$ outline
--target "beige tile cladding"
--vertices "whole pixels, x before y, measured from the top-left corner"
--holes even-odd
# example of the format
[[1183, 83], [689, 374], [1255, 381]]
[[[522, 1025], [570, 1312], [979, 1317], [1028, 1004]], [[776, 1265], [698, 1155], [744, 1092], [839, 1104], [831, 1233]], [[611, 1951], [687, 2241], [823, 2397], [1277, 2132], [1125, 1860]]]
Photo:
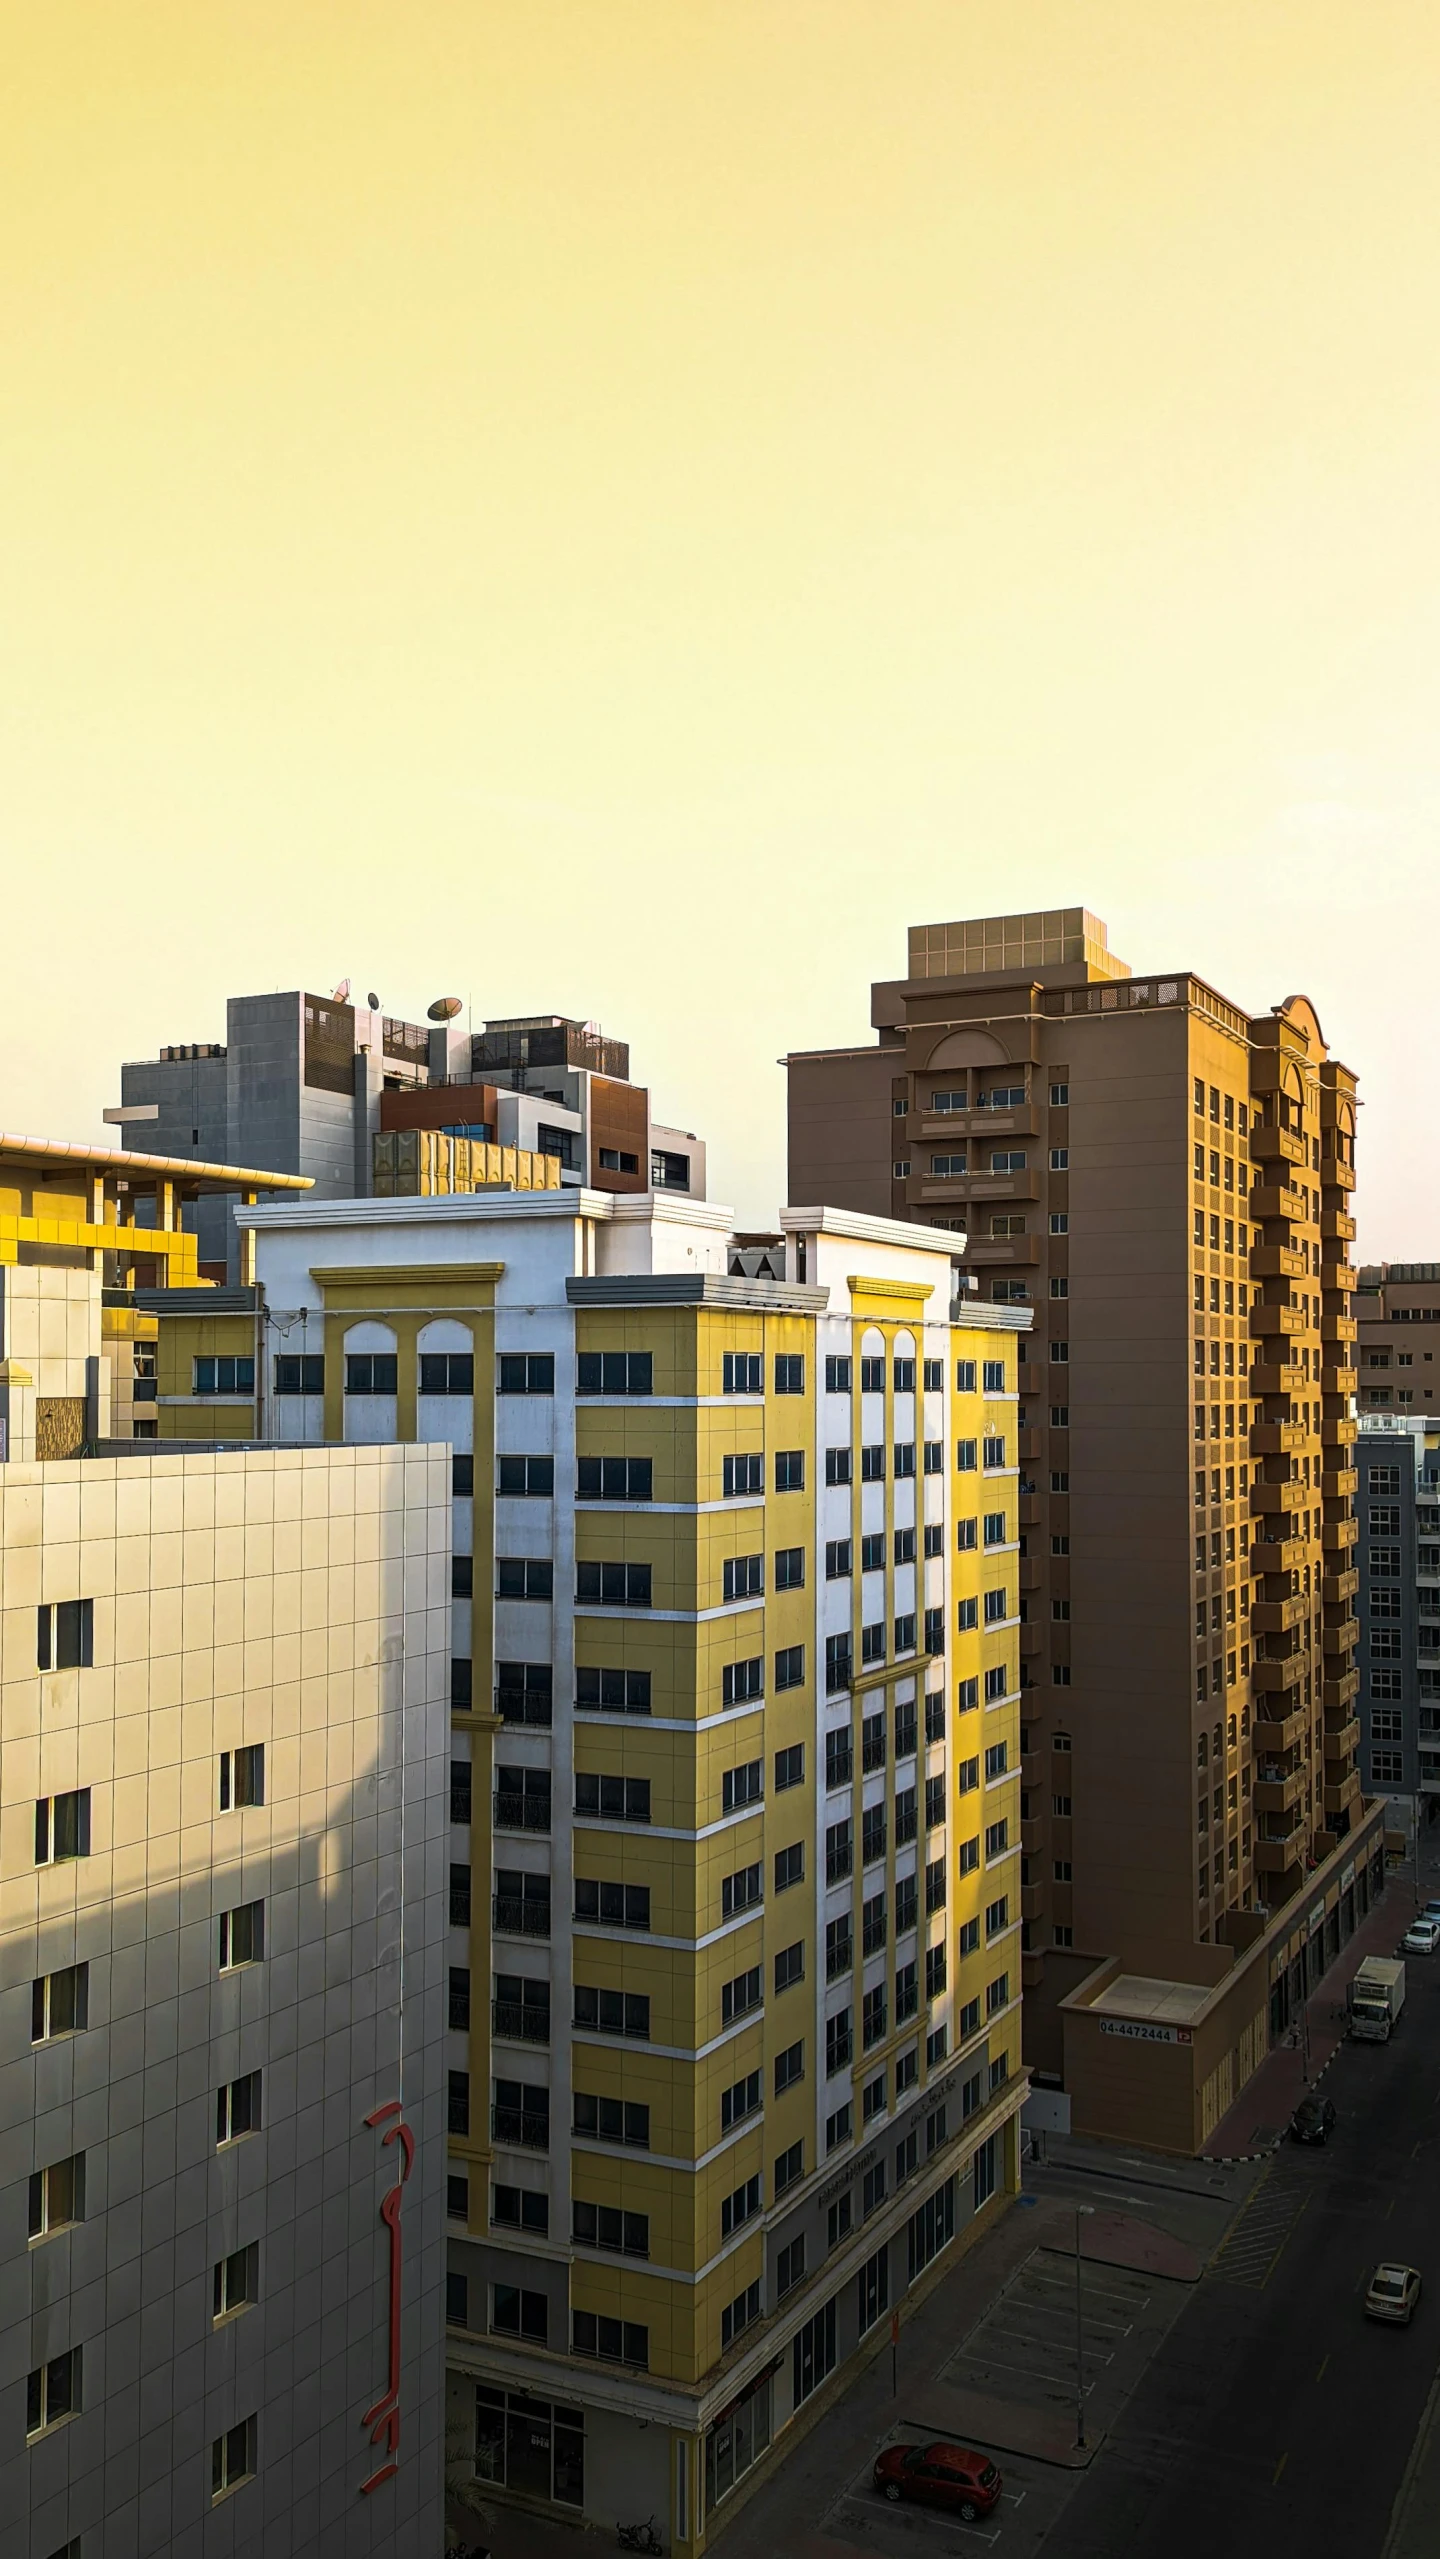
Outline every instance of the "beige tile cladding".
[[[443, 1867], [447, 1808], [450, 1511], [447, 1450], [330, 1448], [173, 1453], [0, 1468], [0, 2499], [30, 2548], [47, 2552], [83, 2532], [86, 2554], [227, 2553], [407, 2554], [439, 2546], [443, 2237]], [[359, 2486], [382, 2459], [359, 2421], [386, 2386], [390, 2254], [379, 2211], [397, 2161], [363, 2117], [396, 2096], [418, 2141], [406, 2197], [399, 2471], [370, 2497]], [[84, 2221], [27, 2247], [27, 2187], [33, 2172], [79, 2151], [86, 2160]], [[26, 2374], [75, 2345], [83, 2349], [80, 2413], [26, 2444]], [[32, 1981], [77, 1961], [89, 1966], [85, 2032], [33, 2046]], [[37, 1670], [37, 1607], [82, 1596], [93, 1601], [93, 1664]], [[90, 1855], [37, 1866], [35, 1803], [79, 1786], [90, 1789]], [[257, 2475], [212, 2510], [210, 2445], [254, 2415]], [[216, 2091], [252, 2070], [262, 2074], [261, 2130], [217, 2150]], [[259, 2301], [229, 2321], [213, 2321], [213, 2267], [258, 2242]], [[218, 1754], [264, 1744], [264, 1805], [221, 1811]], [[219, 1971], [221, 1913], [263, 1899], [264, 1961]]]

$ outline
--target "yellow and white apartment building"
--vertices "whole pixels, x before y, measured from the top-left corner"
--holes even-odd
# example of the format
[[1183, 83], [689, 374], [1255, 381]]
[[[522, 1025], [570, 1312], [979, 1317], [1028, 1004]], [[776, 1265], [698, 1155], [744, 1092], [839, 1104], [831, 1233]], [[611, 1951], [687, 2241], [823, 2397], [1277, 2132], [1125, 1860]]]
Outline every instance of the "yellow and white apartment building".
[[[822, 1208], [784, 1213], [783, 1278], [743, 1276], [719, 1206], [577, 1192], [266, 1204], [240, 1211], [257, 1285], [238, 1311], [162, 1322], [161, 1383], [213, 1406], [246, 1357], [266, 1428], [285, 1441], [448, 1443], [453, 1485], [448, 2114], [448, 2475], [451, 2492], [599, 2521], [657, 2518], [668, 2545], [694, 2554], [803, 2412], [811, 2414], [1017, 2181], [1020, 2044], [1016, 1339], [1029, 1310], [952, 1300], [955, 1237]], [[198, 1429], [196, 1402], [162, 1403], [161, 1429]]]
[[184, 1447], [152, 1435], [155, 1317], [133, 1301], [167, 1272], [188, 1303], [197, 1249], [180, 1216], [196, 1193], [309, 1186], [239, 1170], [0, 1136], [0, 2465], [4, 2549], [87, 2559], [139, 2552], [287, 2559], [411, 2559], [441, 2542], [443, 2158], [418, 2141], [394, 2244], [395, 2127], [444, 2126], [446, 2025], [436, 1954], [444, 1912], [439, 1856], [449, 1775], [450, 1485], [445, 1454], [418, 1446]]

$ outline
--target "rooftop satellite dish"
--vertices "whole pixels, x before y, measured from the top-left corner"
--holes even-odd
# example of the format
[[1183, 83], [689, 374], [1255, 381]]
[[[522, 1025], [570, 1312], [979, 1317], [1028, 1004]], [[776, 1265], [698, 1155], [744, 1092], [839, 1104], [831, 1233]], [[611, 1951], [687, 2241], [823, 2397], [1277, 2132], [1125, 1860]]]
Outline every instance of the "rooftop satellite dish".
[[332, 1001], [343, 1004], [348, 1001], [351, 983], [348, 977], [341, 981], [333, 992]]
[[367, 996], [367, 1003], [370, 1010], [375, 1013], [380, 1010], [380, 998], [378, 994], [372, 991]]
[[441, 1023], [453, 1020], [463, 1009], [462, 999], [455, 996], [448, 996], [434, 1000], [427, 1009], [427, 1018], [432, 1021]]

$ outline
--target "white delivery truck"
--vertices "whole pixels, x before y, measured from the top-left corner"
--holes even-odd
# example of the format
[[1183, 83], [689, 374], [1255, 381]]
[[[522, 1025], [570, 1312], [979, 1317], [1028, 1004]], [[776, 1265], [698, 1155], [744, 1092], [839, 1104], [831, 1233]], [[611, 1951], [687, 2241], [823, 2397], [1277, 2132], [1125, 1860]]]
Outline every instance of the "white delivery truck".
[[1405, 1995], [1405, 1967], [1403, 1959], [1368, 1957], [1361, 1962], [1349, 1985], [1349, 2037], [1359, 2040], [1387, 2041], [1401, 2013]]

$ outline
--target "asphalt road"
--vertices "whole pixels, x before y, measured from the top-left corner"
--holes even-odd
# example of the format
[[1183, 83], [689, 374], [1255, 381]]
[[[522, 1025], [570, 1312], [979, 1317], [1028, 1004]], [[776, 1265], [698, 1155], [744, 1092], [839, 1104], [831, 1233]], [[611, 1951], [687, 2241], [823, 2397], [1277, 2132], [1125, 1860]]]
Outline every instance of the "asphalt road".
[[[1409, 1959], [1405, 2015], [1389, 2046], [1342, 2045], [1322, 2082], [1340, 2117], [1325, 2149], [1282, 2146], [1046, 2542], [1044, 2559], [1162, 2559], [1274, 2559], [1275, 2550], [1345, 2551], [1369, 2559], [1400, 2550], [1389, 2538], [1393, 2510], [1414, 2456], [1433, 2440], [1440, 2323], [1440, 1958]], [[1360, 2300], [1372, 2266], [1387, 2256], [1418, 2266], [1427, 2288], [1410, 2329], [1389, 2329], [1363, 2319]]]

